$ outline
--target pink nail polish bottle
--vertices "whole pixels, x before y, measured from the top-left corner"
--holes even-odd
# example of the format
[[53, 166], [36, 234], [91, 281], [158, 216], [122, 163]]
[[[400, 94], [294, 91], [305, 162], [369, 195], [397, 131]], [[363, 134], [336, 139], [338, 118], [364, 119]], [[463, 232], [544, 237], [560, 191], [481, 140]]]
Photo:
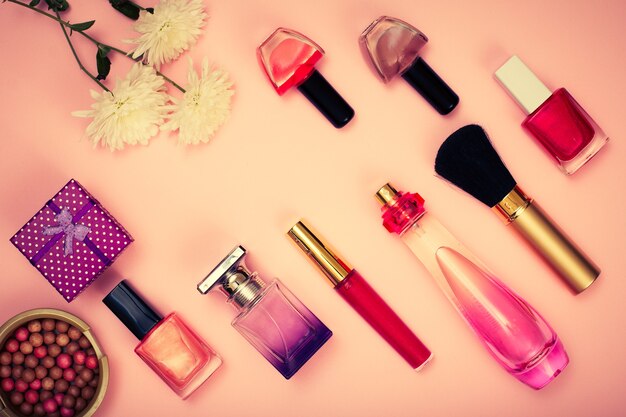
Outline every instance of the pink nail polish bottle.
[[514, 55], [495, 72], [495, 77], [524, 111], [528, 115], [522, 124], [557, 162], [560, 168], [565, 174], [570, 175], [575, 172], [595, 155], [608, 142], [608, 137], [566, 89], [560, 88], [551, 92], [521, 60], [518, 56]]

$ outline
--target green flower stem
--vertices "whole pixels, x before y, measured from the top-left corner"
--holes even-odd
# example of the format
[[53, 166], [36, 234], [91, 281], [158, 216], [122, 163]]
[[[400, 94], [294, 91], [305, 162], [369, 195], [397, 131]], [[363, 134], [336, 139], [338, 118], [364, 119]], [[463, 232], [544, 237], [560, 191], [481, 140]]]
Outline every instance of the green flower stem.
[[[99, 80], [85, 68], [77, 54], [75, 49], [67, 33], [66, 28], [61, 22], [60, 26], [67, 41], [74, 57], [80, 69], [87, 75], [103, 89], [108, 92], [111, 91]], [[59, 12], [55, 12], [57, 16], [60, 20]]]
[[[80, 66], [82, 71], [83, 70], [103, 88], [107, 91], [109, 91], [103, 84], [89, 73], [86, 70], [79, 61], [77, 56], [65, 30], [66, 27], [71, 29], [71, 24], [58, 17], [25, 3], [23, 3], [17, 0], [2, 0], [2, 2], [8, 2], [16, 4], [34, 11], [60, 23], [60, 24], [64, 29], [64, 33]], [[93, 43], [97, 47], [101, 46], [108, 48], [137, 62], [141, 62], [141, 58], [133, 58], [128, 52], [110, 45], [108, 45], [97, 40], [85, 32], [77, 30], [71, 30], [78, 33]], [[181, 86], [159, 71], [155, 69], [156, 73], [173, 86], [183, 93], [187, 92]]]

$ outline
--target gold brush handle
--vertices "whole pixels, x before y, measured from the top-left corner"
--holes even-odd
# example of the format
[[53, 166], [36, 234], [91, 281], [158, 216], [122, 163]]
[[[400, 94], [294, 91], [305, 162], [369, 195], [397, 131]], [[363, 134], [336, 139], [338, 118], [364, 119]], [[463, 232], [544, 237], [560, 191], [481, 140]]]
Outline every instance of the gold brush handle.
[[503, 200], [494, 207], [495, 211], [524, 237], [542, 257], [560, 276], [576, 294], [583, 291], [593, 283], [600, 273], [600, 269], [560, 228], [543, 210], [516, 186]]
[[599, 267], [584, 253], [536, 203], [532, 202], [511, 224], [537, 251], [555, 270], [564, 280], [577, 295], [591, 285], [600, 273]]

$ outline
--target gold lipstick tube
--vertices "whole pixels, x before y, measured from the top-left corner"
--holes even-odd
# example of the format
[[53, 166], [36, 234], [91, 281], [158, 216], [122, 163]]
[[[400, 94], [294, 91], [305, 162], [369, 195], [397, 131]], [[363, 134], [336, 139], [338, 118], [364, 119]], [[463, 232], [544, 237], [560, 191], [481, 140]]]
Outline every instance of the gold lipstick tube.
[[334, 250], [320, 240], [302, 221], [298, 221], [287, 233], [327, 277], [334, 287], [340, 284], [349, 274], [353, 269], [338, 256]]
[[580, 293], [590, 286], [600, 274], [600, 269], [559, 227], [540, 207], [517, 186], [492, 208], [507, 224], [511, 224], [516, 231], [521, 234], [547, 263], [551, 266], [576, 294]]

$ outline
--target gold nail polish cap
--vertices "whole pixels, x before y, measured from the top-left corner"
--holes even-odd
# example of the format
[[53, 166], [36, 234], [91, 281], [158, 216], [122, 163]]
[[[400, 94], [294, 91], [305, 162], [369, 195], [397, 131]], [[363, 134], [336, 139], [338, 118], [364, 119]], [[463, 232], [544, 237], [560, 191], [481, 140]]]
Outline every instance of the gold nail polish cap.
[[328, 278], [335, 287], [344, 280], [353, 269], [338, 257], [331, 248], [319, 239], [301, 219], [287, 233], [305, 253], [320, 269]]
[[376, 192], [375, 196], [379, 202], [383, 205], [393, 202], [397, 197], [398, 191], [389, 183], [387, 183]]
[[517, 55], [514, 55], [494, 73], [496, 79], [507, 91], [512, 98], [522, 107], [526, 114], [532, 113], [553, 94], [524, 63]]

